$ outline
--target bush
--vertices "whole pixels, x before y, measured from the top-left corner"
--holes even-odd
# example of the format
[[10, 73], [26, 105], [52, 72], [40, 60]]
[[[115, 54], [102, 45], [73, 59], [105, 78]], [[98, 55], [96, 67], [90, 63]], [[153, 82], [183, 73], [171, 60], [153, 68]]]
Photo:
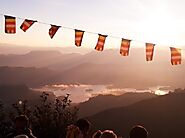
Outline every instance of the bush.
[[76, 122], [78, 109], [75, 107], [71, 107], [71, 101], [69, 98], [69, 94], [62, 98], [57, 98], [53, 100], [49, 99], [49, 94], [45, 92], [43, 92], [40, 96], [39, 104], [38, 104], [33, 108], [29, 107], [28, 104], [29, 101], [26, 100], [20, 101], [12, 105], [15, 110], [10, 112], [8, 116], [9, 116], [9, 119], [5, 122], [3, 122], [4, 118], [8, 115], [4, 113], [2, 102], [1, 104], [0, 102], [0, 138], [5, 136], [5, 135], [11, 128], [10, 122], [12, 122], [12, 119], [16, 117], [15, 116], [23, 114], [28, 116], [30, 120], [30, 124], [33, 131], [33, 134], [38, 138], [64, 138], [66, 134], [66, 129], [68, 125], [73, 123]]

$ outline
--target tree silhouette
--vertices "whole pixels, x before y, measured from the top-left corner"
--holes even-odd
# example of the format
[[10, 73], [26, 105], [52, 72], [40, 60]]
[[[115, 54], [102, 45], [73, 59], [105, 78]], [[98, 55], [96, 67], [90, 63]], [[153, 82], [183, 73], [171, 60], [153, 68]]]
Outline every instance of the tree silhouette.
[[34, 135], [38, 138], [64, 138], [66, 134], [66, 130], [67, 126], [75, 122], [76, 122], [78, 109], [74, 107], [71, 107], [71, 104], [70, 95], [68, 94], [62, 98], [59, 98], [51, 99], [49, 94], [45, 92], [44, 92], [40, 95], [40, 99], [38, 104], [33, 108], [32, 108], [28, 105], [29, 101], [25, 100], [20, 100], [12, 105], [12, 106], [14, 110], [11, 110], [8, 114], [7, 112], [5, 113], [3, 104], [0, 100], [0, 138], [4, 138], [12, 129], [12, 123], [14, 119], [17, 115], [25, 115], [29, 117], [30, 122], [30, 126], [32, 130]]

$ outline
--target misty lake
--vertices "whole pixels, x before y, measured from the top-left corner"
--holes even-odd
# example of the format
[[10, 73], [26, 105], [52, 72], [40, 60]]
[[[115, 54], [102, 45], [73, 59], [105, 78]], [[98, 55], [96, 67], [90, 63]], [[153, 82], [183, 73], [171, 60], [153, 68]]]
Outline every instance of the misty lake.
[[59, 84], [55, 85], [46, 85], [40, 88], [34, 90], [44, 91], [48, 91], [52, 92], [57, 96], [63, 96], [67, 94], [70, 94], [70, 99], [75, 103], [83, 102], [94, 96], [101, 94], [104, 95], [111, 94], [115, 95], [119, 95], [123, 94], [127, 92], [151, 92], [156, 94], [161, 95], [167, 94], [170, 90], [170, 87], [168, 86], [161, 86], [151, 87], [147, 89], [138, 90], [133, 88], [121, 88], [123, 89], [117, 88], [110, 88], [111, 85], [94, 85], [76, 84]]

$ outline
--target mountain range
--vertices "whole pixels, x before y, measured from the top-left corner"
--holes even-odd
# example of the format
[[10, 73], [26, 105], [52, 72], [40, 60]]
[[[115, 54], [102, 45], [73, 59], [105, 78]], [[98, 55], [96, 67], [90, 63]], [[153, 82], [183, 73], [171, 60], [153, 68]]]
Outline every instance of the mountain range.
[[[79, 104], [78, 106], [81, 117], [88, 116], [86, 117], [91, 123], [91, 133], [99, 129], [102, 130], [109, 129], [114, 130], [117, 135], [122, 137], [127, 138], [130, 130], [133, 125], [139, 124], [144, 126], [148, 130], [149, 134], [149, 138], [164, 138], [185, 137], [184, 131], [185, 115], [184, 104], [185, 106], [185, 90], [178, 89], [164, 96], [157, 96], [153, 94], [147, 93], [125, 93], [119, 97], [111, 95], [100, 95], [90, 99], [87, 101]], [[5, 104], [11, 104], [16, 102], [19, 100], [28, 100], [28, 104], [29, 103], [35, 104], [42, 92], [34, 91], [24, 85], [8, 86], [0, 86], [0, 100]], [[55, 99], [54, 94], [50, 93], [50, 98]]]
[[[18, 101], [22, 101], [26, 100], [28, 101], [28, 105], [36, 105], [38, 102], [40, 98], [40, 95], [43, 93], [40, 91], [36, 91], [29, 88], [25, 85], [1, 85], [0, 88], [0, 100], [5, 106], [6, 107], [11, 107], [12, 104], [18, 103]], [[54, 100], [56, 98], [54, 94], [51, 92], [46, 92], [49, 94], [48, 99], [49, 100]]]
[[79, 111], [79, 117], [84, 117], [91, 116], [99, 112], [103, 112], [102, 111], [117, 107], [121, 107], [130, 105], [132, 104], [143, 100], [152, 98], [157, 97], [157, 95], [150, 93], [147, 92], [143, 93], [138, 93], [128, 92], [130, 93], [125, 93], [121, 95], [110, 95], [112, 94], [106, 95], [100, 95], [93, 97], [89, 98], [89, 100], [81, 103], [78, 105]]
[[133, 125], [139, 124], [145, 126], [149, 133], [149, 138], [168, 138], [181, 137], [185, 137], [184, 131], [185, 117], [184, 119], [185, 113], [184, 107], [185, 103], [185, 90], [181, 90], [180, 92], [176, 92], [172, 93], [162, 96], [155, 97], [150, 99], [143, 100], [127, 106], [121, 107], [119, 107], [100, 112], [92, 116], [88, 117], [88, 119], [92, 122], [92, 126], [94, 131], [100, 129], [100, 130], [109, 129], [114, 130], [119, 136], [123, 136], [123, 138], [127, 138], [129, 134], [129, 132]]
[[184, 81], [185, 73], [184, 64], [177, 66], [172, 66], [170, 62], [170, 52], [163, 49], [157, 49], [154, 56], [154, 61], [150, 62], [145, 62], [145, 53], [144, 49], [140, 48], [134, 48], [133, 50], [131, 49], [129, 57], [124, 57], [120, 56], [118, 50], [106, 50], [102, 52], [93, 51], [84, 55], [76, 53], [61, 53], [58, 51], [32, 51], [25, 54], [20, 55], [10, 54], [6, 55], [2, 54], [0, 56], [0, 77], [1, 79], [0, 84], [18, 84], [23, 83], [29, 86], [34, 87], [40, 86], [48, 84], [68, 83], [69, 84], [78, 82], [84, 84], [111, 84], [115, 87], [128, 88], [139, 88], [144, 89], [153, 86], [163, 85], [166, 86], [170, 86], [174, 88], [178, 88], [179, 87], [184, 88], [185, 79]]

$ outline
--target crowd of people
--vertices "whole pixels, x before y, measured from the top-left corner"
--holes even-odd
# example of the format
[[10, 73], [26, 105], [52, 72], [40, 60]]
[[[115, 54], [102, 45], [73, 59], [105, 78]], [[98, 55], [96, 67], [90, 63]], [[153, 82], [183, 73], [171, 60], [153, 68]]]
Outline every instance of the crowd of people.
[[[76, 123], [68, 126], [66, 130], [66, 138], [121, 138], [116, 135], [116, 133], [111, 130], [106, 130], [102, 131], [100, 130], [96, 131], [91, 137], [90, 130], [91, 124], [88, 120], [84, 119], [79, 119]], [[25, 115], [21, 115], [17, 117], [16, 116], [14, 123], [14, 131], [7, 135], [7, 138], [36, 138], [32, 133], [31, 129], [29, 127], [29, 119]], [[146, 129], [142, 126], [140, 125], [136, 125], [131, 129], [129, 134], [129, 138], [146, 138], [148, 137], [148, 133]]]
[[[89, 121], [85, 119], [79, 119], [75, 125], [70, 125], [67, 130], [67, 134], [66, 138], [120, 138], [122, 137], [118, 137], [112, 130], [105, 130], [103, 131], [99, 130], [95, 132], [92, 136], [89, 135], [90, 125], [91, 125]], [[133, 128], [131, 130], [129, 134], [129, 138], [146, 138], [148, 137], [148, 133], [146, 129], [143, 126], [139, 125], [135, 125], [137, 126], [133, 126]]]

